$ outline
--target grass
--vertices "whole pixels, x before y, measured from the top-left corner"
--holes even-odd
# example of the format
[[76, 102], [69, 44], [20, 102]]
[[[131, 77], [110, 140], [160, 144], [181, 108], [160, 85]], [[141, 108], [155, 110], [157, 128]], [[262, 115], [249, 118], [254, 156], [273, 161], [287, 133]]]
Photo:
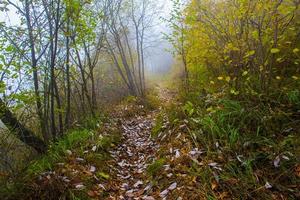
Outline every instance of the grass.
[[90, 130], [82, 129], [84, 130], [79, 130], [73, 131], [67, 134], [61, 139], [57, 142], [50, 145], [49, 149], [46, 155], [42, 156], [41, 158], [37, 160], [32, 162], [27, 169], [28, 175], [39, 174], [44, 171], [53, 169], [53, 165], [57, 162], [63, 160], [67, 153], [67, 151], [71, 151], [72, 149], [79, 148], [84, 148], [84, 146], [81, 146], [83, 141], [87, 141], [88, 139], [89, 138], [93, 136], [93, 132], [89, 131]]
[[[27, 199], [90, 199], [86, 192], [95, 185], [95, 179], [88, 172], [91, 165], [97, 168], [96, 176], [102, 181], [107, 181], [110, 179], [109, 174], [109, 169], [104, 163], [110, 159], [108, 150], [120, 142], [120, 134], [117, 128], [113, 127], [110, 127], [109, 134], [105, 135], [101, 134], [96, 130], [100, 128], [97, 124], [103, 122], [99, 120], [92, 120], [88, 129], [81, 129], [69, 131], [64, 137], [51, 144], [47, 153], [39, 158], [31, 162], [25, 170], [19, 174], [18, 179], [5, 179], [0, 189], [0, 199], [18, 199], [22, 198]], [[83, 182], [86, 188], [82, 190], [75, 190], [73, 183], [74, 182]], [[65, 176], [69, 178], [71, 182], [63, 182], [60, 177], [62, 177]], [[81, 162], [77, 161], [77, 157], [83, 160]], [[44, 173], [49, 174], [49, 180]], [[73, 170], [79, 171], [74, 175]], [[97, 148], [92, 150], [95, 146]]]
[[155, 120], [155, 123], [151, 130], [151, 136], [152, 138], [156, 138], [160, 133], [162, 131], [163, 123], [163, 116], [164, 115], [161, 114], [157, 115], [157, 116]]
[[164, 158], [163, 158], [156, 160], [151, 164], [147, 167], [147, 174], [151, 176], [151, 177], [155, 177], [163, 168], [164, 165], [166, 161]]
[[[256, 99], [252, 97], [250, 102], [247, 98], [242, 99], [238, 99], [218, 94], [214, 95], [208, 95], [199, 99], [185, 98], [186, 102], [181, 108], [172, 107], [172, 112], [165, 111], [169, 118], [174, 130], [174, 138], [178, 134], [176, 131], [176, 126], [182, 123], [172, 123], [174, 119], [187, 123], [188, 127], [187, 134], [192, 135], [196, 137], [196, 146], [206, 151], [197, 161], [203, 165], [194, 164], [187, 165], [189, 177], [195, 177], [200, 185], [196, 192], [203, 195], [206, 199], [220, 199], [224, 198], [235, 199], [268, 199], [272, 198], [297, 199], [300, 195], [300, 173], [296, 171], [300, 165], [300, 150], [299, 123], [297, 111], [299, 104], [300, 95], [298, 90], [294, 90], [281, 95], [274, 95], [274, 98], [262, 96]], [[216, 162], [221, 170], [211, 167], [206, 163]], [[162, 124], [159, 123], [154, 128], [151, 132], [158, 133]], [[265, 188], [267, 183], [271, 185], [271, 188]], [[175, 143], [171, 139], [170, 143]]]

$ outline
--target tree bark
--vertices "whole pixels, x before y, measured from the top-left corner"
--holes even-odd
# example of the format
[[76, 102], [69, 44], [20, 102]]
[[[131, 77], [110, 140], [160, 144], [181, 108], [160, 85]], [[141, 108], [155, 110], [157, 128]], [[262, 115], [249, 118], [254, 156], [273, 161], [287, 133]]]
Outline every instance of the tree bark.
[[17, 119], [11, 112], [8, 108], [6, 104], [0, 98], [0, 118], [1, 120], [6, 126], [10, 131], [15, 133], [17, 138], [21, 140], [21, 141], [35, 149], [38, 153], [45, 153], [47, 149], [46, 145], [41, 139], [34, 135], [34, 133], [28, 129], [17, 120]]
[[66, 108], [65, 123], [66, 129], [69, 129], [70, 127], [70, 113], [71, 91], [70, 74], [70, 42], [69, 35], [68, 35], [70, 30], [69, 25], [70, 27], [70, 22], [68, 18], [67, 24], [67, 28], [66, 45], [66, 75], [67, 89]]

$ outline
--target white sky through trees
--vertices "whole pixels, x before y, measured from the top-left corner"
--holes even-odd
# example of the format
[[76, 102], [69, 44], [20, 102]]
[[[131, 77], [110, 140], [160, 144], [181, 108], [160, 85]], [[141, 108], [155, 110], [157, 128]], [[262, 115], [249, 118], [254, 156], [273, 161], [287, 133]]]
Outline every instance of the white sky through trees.
[[[146, 66], [148, 70], [153, 73], [160, 73], [167, 72], [170, 68], [173, 62], [173, 58], [171, 54], [166, 50], [171, 48], [170, 44], [164, 40], [162, 32], [168, 32], [167, 24], [162, 21], [162, 20], [157, 18], [155, 24], [158, 26], [155, 26], [150, 41], [154, 43], [147, 45], [150, 46], [146, 51]], [[9, 6], [9, 11], [6, 12], [0, 11], [0, 22], [4, 22], [8, 25], [19, 25], [20, 23], [19, 14], [18, 16], [17, 11], [13, 6]], [[161, 8], [160, 16], [164, 18], [168, 18], [171, 10], [172, 4], [171, 0], [157, 0], [157, 4], [160, 10]], [[17, 5], [20, 4], [20, 0], [9, 0]]]

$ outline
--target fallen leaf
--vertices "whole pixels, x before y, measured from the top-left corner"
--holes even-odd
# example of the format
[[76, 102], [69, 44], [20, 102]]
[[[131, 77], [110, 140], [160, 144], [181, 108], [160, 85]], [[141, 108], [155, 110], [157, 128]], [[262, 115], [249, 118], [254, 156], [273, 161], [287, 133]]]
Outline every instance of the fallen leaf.
[[124, 194], [128, 197], [134, 197], [133, 191], [134, 192], [133, 190], [130, 190], [128, 191]]
[[87, 192], [88, 196], [93, 197], [95, 197], [99, 194], [95, 191], [90, 190]]
[[280, 156], [277, 156], [273, 162], [274, 165], [277, 169], [280, 165]]
[[92, 172], [92, 173], [96, 171], [96, 167], [95, 166], [91, 166], [90, 168], [90, 172]]
[[212, 181], [211, 185], [211, 189], [214, 190], [216, 190], [218, 187], [218, 183], [216, 181]]
[[106, 190], [106, 189], [103, 184], [98, 184], [98, 185], [101, 189]]
[[155, 198], [151, 196], [145, 196], [141, 198], [144, 200], [155, 200]]
[[163, 191], [162, 191], [159, 196], [163, 198], [166, 197], [169, 192], [169, 190], [167, 189]]
[[79, 190], [84, 189], [86, 187], [82, 184], [78, 184], [74, 186], [76, 187], [75, 188]]
[[143, 182], [141, 181], [137, 181], [134, 185], [135, 188], [140, 187], [138, 186], [143, 185]]
[[83, 158], [77, 157], [76, 160], [78, 162], [83, 162], [85, 160]]
[[213, 163], [209, 163], [208, 166], [214, 167], [218, 165], [217, 164], [216, 162], [211, 162]]
[[93, 146], [92, 149], [93, 152], [95, 152], [97, 148], [97, 146]]
[[180, 153], [178, 149], [175, 150], [176, 154], [175, 152], [175, 158], [179, 158], [180, 157]]
[[176, 189], [177, 185], [177, 183], [175, 182], [171, 184], [168, 188], [168, 190], [172, 190]]
[[265, 188], [267, 189], [271, 189], [272, 187], [272, 185], [268, 182], [265, 183]]

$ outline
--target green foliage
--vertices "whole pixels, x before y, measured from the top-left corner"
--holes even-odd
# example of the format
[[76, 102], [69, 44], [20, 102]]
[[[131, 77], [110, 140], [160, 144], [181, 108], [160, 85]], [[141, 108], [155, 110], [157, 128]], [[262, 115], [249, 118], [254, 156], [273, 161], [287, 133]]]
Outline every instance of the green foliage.
[[290, 103], [295, 105], [298, 106], [299, 109], [300, 103], [300, 92], [297, 88], [296, 90], [293, 90], [287, 93], [287, 96]]
[[[293, 0], [284, 0], [279, 3], [275, 2], [240, 1], [235, 2], [231, 1], [216, 1], [209, 0], [201, 2], [194, 0], [188, 3], [184, 9], [178, 1], [174, 3], [172, 19], [170, 21], [170, 26], [174, 32], [169, 37], [175, 49], [181, 48], [177, 55], [185, 56], [189, 75], [189, 82], [191, 90], [204, 88], [210, 91], [223, 90], [229, 91], [234, 96], [239, 96], [258, 95], [261, 93], [279, 92], [285, 88], [291, 88], [296, 87], [299, 74], [298, 66], [299, 64], [299, 48], [300, 42], [297, 35], [299, 35], [298, 22], [300, 17], [299, 12], [299, 6]], [[251, 23], [258, 21], [262, 25]]]
[[99, 148], [105, 151], [109, 149], [110, 147], [114, 146], [114, 144], [118, 143], [121, 139], [122, 138], [118, 135], [120, 134], [112, 133], [108, 136], [105, 136], [101, 137], [101, 138], [96, 144]]
[[66, 155], [67, 150], [71, 150], [79, 147], [83, 148], [82, 143], [83, 142], [87, 142], [88, 138], [92, 137], [93, 133], [89, 130], [83, 129], [85, 130], [76, 130], [71, 132], [67, 134], [61, 139], [57, 142], [51, 143], [48, 151], [47, 154], [43, 156], [39, 159], [30, 164], [27, 171], [29, 175], [38, 174], [39, 174], [44, 171], [51, 170], [52, 170], [55, 163], [60, 162], [63, 160]]
[[[225, 93], [219, 93], [207, 94], [200, 98], [194, 98], [195, 93], [188, 93], [184, 99], [186, 102], [182, 108], [173, 108], [177, 114], [176, 118], [187, 123], [188, 129], [188, 133], [191, 135], [195, 145], [203, 149], [207, 152], [200, 156], [201, 166], [197, 161], [188, 167], [190, 176], [195, 177], [199, 180], [199, 192], [206, 197], [218, 199], [220, 192], [227, 193], [231, 198], [244, 199], [249, 196], [249, 191], [252, 191], [251, 196], [261, 199], [266, 199], [273, 194], [272, 190], [266, 190], [264, 185], [268, 182], [272, 185], [277, 187], [284, 188], [288, 187], [290, 192], [281, 191], [281, 194], [292, 199], [298, 194], [293, 188], [289, 187], [290, 184], [297, 184], [297, 174], [293, 171], [295, 166], [297, 166], [297, 155], [299, 155], [299, 148], [300, 140], [296, 139], [299, 134], [295, 110], [293, 106], [297, 104], [299, 94], [297, 90], [293, 90], [280, 96], [262, 96], [248, 100], [235, 98]], [[209, 163], [213, 162], [218, 163], [222, 170], [216, 170], [204, 163]], [[280, 158], [280, 166], [274, 167], [275, 160]], [[255, 190], [258, 188], [264, 189], [263, 194]], [[181, 117], [182, 109], [185, 113], [185, 118]], [[191, 109], [193, 114], [189, 114]]]
[[153, 176], [151, 177], [155, 177], [163, 168], [164, 163], [165, 165], [166, 160], [163, 158], [156, 160], [151, 164], [147, 167], [147, 171], [148, 175]]
[[188, 116], [192, 116], [193, 115], [195, 110], [194, 111], [194, 107], [192, 103], [188, 101], [184, 106], [183, 109], [187, 114]]
[[129, 95], [130, 96], [128, 96], [125, 98], [124, 98], [123, 102], [126, 104], [136, 103], [137, 101], [137, 97]]
[[97, 177], [102, 178], [106, 180], [110, 179], [110, 178], [109, 174], [107, 174], [103, 172], [98, 172], [96, 175]]
[[156, 138], [162, 130], [163, 124], [163, 116], [164, 115], [160, 114], [156, 117], [155, 124], [152, 128], [151, 131], [151, 137]]
[[101, 127], [102, 123], [100, 119], [98, 118], [100, 117], [94, 117], [92, 116], [88, 117], [88, 116], [84, 118], [80, 124], [80, 126], [84, 127], [85, 129], [94, 130], [100, 127]]
[[153, 92], [149, 92], [146, 94], [144, 105], [145, 107], [150, 110], [157, 109], [161, 104], [159, 98], [156, 96], [158, 95]]

